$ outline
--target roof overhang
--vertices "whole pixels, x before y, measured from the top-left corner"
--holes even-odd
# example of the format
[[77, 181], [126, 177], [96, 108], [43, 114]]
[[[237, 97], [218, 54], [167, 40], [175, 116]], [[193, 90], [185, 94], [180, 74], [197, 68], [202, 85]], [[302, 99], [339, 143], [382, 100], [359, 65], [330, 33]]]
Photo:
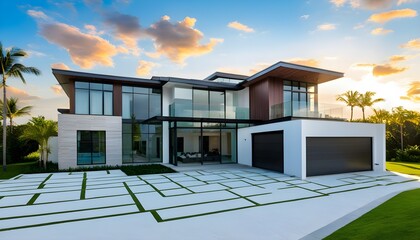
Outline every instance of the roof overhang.
[[163, 122], [200, 122], [221, 123], [229, 123], [248, 124], [258, 124], [263, 122], [260, 120], [238, 119], [231, 119], [209, 118], [204, 118], [184, 117], [162, 116], [156, 116], [145, 120], [140, 123], [145, 124], [159, 124]]
[[158, 87], [162, 86], [165, 82], [160, 80], [146, 79], [141, 78], [125, 77], [109, 75], [90, 73], [80, 72], [67, 70], [57, 69], [52, 69], [53, 74], [59, 83], [62, 87], [65, 93], [69, 96], [69, 83], [77, 80], [82, 81], [97, 82], [114, 84], [113, 83], [129, 84], [133, 84], [150, 87]]
[[214, 80], [218, 78], [226, 78], [240, 80], [244, 80], [248, 78], [249, 76], [242, 75], [229, 73], [221, 72], [214, 72], [214, 73], [204, 79], [205, 80]]
[[247, 78], [247, 81], [242, 83], [243, 86], [248, 86], [253, 84], [263, 79], [270, 77], [277, 78], [285, 80], [289, 80], [306, 82], [319, 84], [323, 83], [343, 77], [344, 75], [343, 73], [339, 72], [306, 66], [290, 63], [280, 61], [277, 63]]
[[217, 90], [239, 90], [243, 88], [242, 86], [219, 82], [217, 82], [206, 80], [190, 79], [171, 77], [164, 77], [154, 76], [153, 75], [152, 80], [156, 80], [163, 81], [166, 83], [184, 84], [187, 85], [198, 88]]

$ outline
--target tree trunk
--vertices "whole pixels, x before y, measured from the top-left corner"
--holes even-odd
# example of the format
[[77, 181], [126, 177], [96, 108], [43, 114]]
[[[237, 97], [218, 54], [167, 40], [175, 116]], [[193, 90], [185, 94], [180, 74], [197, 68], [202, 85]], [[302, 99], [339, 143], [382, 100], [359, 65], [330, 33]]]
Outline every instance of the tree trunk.
[[352, 121], [353, 117], [353, 106], [351, 106], [351, 114], [350, 123]]
[[363, 106], [362, 109], [363, 121], [365, 121], [365, 110]]
[[5, 74], [3, 70], [3, 83], [2, 81], [3, 89], [3, 129], [3, 143], [2, 147], [3, 151], [3, 172], [7, 172], [6, 155], [6, 133], [6, 123], [7, 125], [6, 118], [7, 113], [6, 100], [6, 79], [4, 75]]
[[403, 124], [401, 124], [400, 127], [400, 138], [401, 146], [401, 150], [404, 150], [403, 143]]
[[12, 131], [13, 123], [12, 118], [10, 118], [10, 133], [12, 133]]

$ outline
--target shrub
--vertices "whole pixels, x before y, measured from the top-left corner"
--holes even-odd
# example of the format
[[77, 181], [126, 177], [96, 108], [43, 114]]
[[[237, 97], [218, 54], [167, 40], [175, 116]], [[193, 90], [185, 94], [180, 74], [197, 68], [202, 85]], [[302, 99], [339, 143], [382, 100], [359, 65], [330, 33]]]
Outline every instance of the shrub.
[[403, 150], [397, 150], [396, 152], [396, 156], [395, 161], [404, 162], [420, 162], [420, 149], [418, 145], [413, 145], [415, 146], [409, 146]]
[[40, 156], [39, 152], [33, 152], [29, 154], [23, 158], [24, 163], [25, 162], [28, 162], [39, 161], [40, 157]]

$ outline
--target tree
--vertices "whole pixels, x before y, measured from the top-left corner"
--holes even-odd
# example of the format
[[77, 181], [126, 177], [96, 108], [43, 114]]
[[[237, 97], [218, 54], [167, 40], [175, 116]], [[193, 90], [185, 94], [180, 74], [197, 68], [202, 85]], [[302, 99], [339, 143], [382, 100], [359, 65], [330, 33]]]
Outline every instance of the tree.
[[369, 117], [369, 120], [374, 123], [382, 123], [387, 124], [389, 122], [391, 115], [387, 110], [383, 109], [373, 109], [374, 114], [373, 115]]
[[404, 124], [407, 122], [411, 122], [415, 124], [419, 124], [420, 119], [419, 118], [419, 114], [413, 111], [410, 111], [405, 109], [401, 106], [397, 107], [392, 109], [392, 121], [398, 125], [399, 126], [400, 140], [400, 149], [404, 151]]
[[41, 153], [41, 162], [43, 162], [44, 168], [46, 168], [46, 164], [48, 160], [48, 155], [49, 151], [48, 142], [49, 138], [57, 135], [58, 129], [57, 122], [50, 120], [45, 120], [46, 117], [40, 116], [38, 117], [34, 117], [28, 122], [26, 131], [22, 134], [21, 138], [31, 140], [37, 141], [39, 145], [39, 149]]
[[382, 98], [373, 99], [373, 97], [376, 93], [375, 92], [367, 91], [366, 93], [362, 94], [359, 95], [358, 100], [358, 104], [357, 104], [362, 110], [363, 117], [363, 121], [365, 121], [365, 108], [368, 107], [372, 107], [373, 105], [374, 104], [378, 102], [384, 101], [386, 101]]
[[[12, 132], [13, 123], [13, 119], [19, 117], [26, 115], [29, 115], [32, 108], [32, 106], [25, 106], [21, 108], [18, 108], [17, 104], [18, 102], [18, 98], [14, 98], [12, 97], [8, 99], [7, 100], [7, 118], [9, 118], [10, 122], [10, 132]], [[3, 101], [0, 100], [0, 106], [3, 106]]]
[[[23, 83], [27, 83], [24, 77], [23, 78], [23, 73], [27, 73], [36, 75], [40, 75], [41, 71], [34, 67], [27, 67], [20, 63], [18, 63], [18, 58], [27, 56], [26, 52], [18, 48], [4, 49], [2, 44], [0, 41], [0, 66], [1, 64], [0, 73], [2, 76], [2, 82], [1, 87], [3, 87], [3, 102], [6, 102], [6, 89], [7, 85], [6, 85], [8, 77], [20, 78]], [[3, 171], [7, 171], [6, 160], [6, 123], [7, 109], [6, 104], [3, 104], [3, 113], [2, 111], [3, 120]]]
[[354, 120], [353, 119], [353, 115], [354, 107], [358, 106], [360, 93], [356, 91], [348, 91], [344, 93], [337, 96], [336, 100], [339, 101], [346, 103], [346, 105], [350, 107], [351, 109], [351, 116], [350, 121]]

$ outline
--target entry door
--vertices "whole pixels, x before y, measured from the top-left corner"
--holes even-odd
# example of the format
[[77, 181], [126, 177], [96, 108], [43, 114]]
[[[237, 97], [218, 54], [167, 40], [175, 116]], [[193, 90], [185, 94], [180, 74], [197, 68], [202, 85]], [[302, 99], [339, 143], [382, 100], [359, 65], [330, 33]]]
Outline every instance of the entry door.
[[252, 134], [252, 163], [253, 167], [256, 167], [275, 171], [283, 173], [284, 171], [283, 143], [283, 131], [277, 131], [273, 132], [256, 133]]

